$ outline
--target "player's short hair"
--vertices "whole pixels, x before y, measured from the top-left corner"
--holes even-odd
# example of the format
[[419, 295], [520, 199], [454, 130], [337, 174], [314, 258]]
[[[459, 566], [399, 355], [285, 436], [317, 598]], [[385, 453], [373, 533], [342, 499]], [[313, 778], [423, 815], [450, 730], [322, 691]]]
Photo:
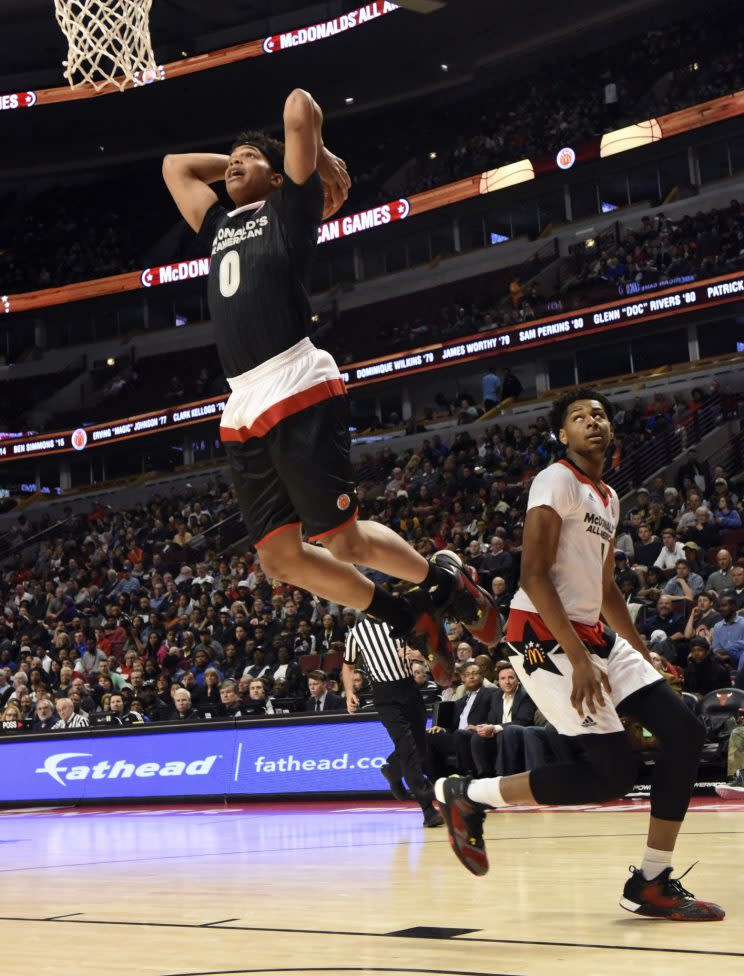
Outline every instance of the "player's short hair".
[[551, 428], [556, 435], [564, 425], [566, 415], [571, 405], [580, 400], [596, 400], [601, 403], [610, 422], [612, 422], [614, 414], [614, 408], [605, 395], [590, 387], [580, 387], [565, 393], [555, 400], [551, 408], [549, 418]]
[[283, 164], [285, 147], [282, 142], [260, 131], [243, 131], [237, 135], [231, 149], [233, 151], [242, 146], [252, 146], [259, 150], [268, 160], [274, 170], [279, 173], [283, 173]]

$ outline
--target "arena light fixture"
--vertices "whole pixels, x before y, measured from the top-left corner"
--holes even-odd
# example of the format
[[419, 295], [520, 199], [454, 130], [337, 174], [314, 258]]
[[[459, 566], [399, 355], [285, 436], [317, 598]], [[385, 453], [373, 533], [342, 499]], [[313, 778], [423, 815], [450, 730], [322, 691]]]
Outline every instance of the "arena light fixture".
[[600, 148], [600, 157], [605, 158], [612, 155], [624, 152], [659, 141], [664, 137], [659, 123], [655, 118], [638, 123], [607, 133], [602, 136]]

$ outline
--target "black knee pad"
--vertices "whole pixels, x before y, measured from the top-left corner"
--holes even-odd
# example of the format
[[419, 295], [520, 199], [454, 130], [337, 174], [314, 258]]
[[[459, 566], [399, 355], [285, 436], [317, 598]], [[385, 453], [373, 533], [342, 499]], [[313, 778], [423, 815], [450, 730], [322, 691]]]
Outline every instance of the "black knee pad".
[[537, 802], [541, 804], [560, 805], [604, 802], [624, 796], [634, 786], [637, 769], [637, 760], [631, 749], [624, 732], [602, 735], [585, 735], [572, 739], [572, 749], [577, 753], [575, 761], [549, 764], [535, 768], [530, 773], [530, 787]]
[[638, 760], [631, 748], [625, 733], [615, 733], [610, 735], [594, 736], [586, 736], [581, 745], [597, 779], [597, 788], [601, 795], [599, 800], [609, 800], [623, 797], [632, 790], [635, 784], [638, 767]]

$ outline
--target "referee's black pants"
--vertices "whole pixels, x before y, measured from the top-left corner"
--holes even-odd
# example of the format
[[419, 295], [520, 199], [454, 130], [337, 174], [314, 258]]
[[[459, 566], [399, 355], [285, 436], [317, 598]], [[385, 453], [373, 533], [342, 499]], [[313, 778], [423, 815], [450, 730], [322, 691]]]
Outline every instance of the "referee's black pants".
[[424, 773], [424, 764], [426, 760], [426, 708], [417, 686], [411, 677], [395, 681], [379, 682], [373, 685], [372, 698], [380, 719], [391, 738], [395, 747], [387, 761], [395, 778], [404, 778], [411, 792], [423, 809], [430, 807], [433, 797], [433, 790]]

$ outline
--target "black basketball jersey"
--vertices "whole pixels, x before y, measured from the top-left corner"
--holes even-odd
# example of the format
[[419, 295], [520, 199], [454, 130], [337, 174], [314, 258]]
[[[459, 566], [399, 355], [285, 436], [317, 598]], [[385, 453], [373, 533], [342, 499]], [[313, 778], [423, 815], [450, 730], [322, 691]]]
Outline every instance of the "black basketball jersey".
[[303, 185], [295, 184], [285, 173], [283, 185], [262, 204], [243, 207], [229, 212], [217, 202], [207, 211], [199, 234], [212, 247], [208, 291], [209, 305], [219, 357], [226, 376], [235, 377], [257, 366], [289, 348], [310, 334], [312, 322], [308, 292], [309, 270], [317, 245], [318, 228], [322, 217], [323, 201], [322, 183], [316, 171]]

